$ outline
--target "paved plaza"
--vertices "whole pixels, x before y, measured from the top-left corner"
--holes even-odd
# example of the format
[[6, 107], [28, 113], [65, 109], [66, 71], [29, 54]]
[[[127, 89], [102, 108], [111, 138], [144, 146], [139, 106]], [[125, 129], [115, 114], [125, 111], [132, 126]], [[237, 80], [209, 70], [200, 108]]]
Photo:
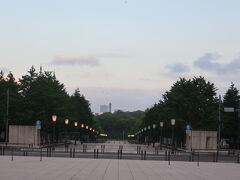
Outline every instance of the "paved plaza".
[[235, 163], [209, 163], [201, 162], [198, 167], [196, 162], [177, 162], [173, 161], [169, 166], [167, 161], [150, 161], [128, 160], [98, 159], [74, 158], [48, 158], [44, 157], [41, 162], [39, 157], [29, 157], [15, 156], [12, 162], [10, 156], [0, 156], [0, 180], [72, 180], [145, 180], [240, 180], [240, 165]]
[[[105, 152], [117, 152], [119, 148], [119, 146], [123, 146], [123, 149], [122, 149], [124, 153], [135, 153], [137, 152], [137, 148], [138, 146], [142, 148], [140, 149], [148, 152], [148, 154], [154, 154], [155, 152], [155, 148], [151, 145], [135, 144], [131, 144], [127, 141], [118, 141], [110, 140], [112, 141], [107, 141], [104, 143], [84, 143], [86, 146], [87, 144], [87, 152], [93, 152], [95, 148], [96, 149], [101, 149], [101, 145], [104, 145], [105, 147]], [[82, 145], [78, 140], [74, 146], [74, 141], [72, 141], [71, 146], [70, 144], [69, 148], [74, 148], [78, 151], [82, 151], [83, 149], [83, 143]], [[59, 146], [61, 147], [55, 147], [56, 151], [65, 151], [65, 147], [63, 146]]]

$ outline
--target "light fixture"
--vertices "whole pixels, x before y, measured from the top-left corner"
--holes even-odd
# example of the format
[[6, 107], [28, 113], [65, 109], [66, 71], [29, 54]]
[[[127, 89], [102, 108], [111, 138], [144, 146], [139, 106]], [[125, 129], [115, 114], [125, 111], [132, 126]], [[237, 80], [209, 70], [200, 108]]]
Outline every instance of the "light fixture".
[[84, 124], [81, 124], [81, 128], [84, 128]]
[[161, 121], [160, 123], [160, 127], [163, 127], [164, 122]]
[[148, 130], [152, 129], [150, 128], [152, 127], [148, 126]]
[[175, 119], [171, 119], [171, 125], [174, 126], [175, 124]]
[[156, 124], [153, 124], [153, 128], [155, 129], [156, 128]]
[[55, 122], [56, 122], [57, 118], [57, 116], [56, 115], [52, 115], [52, 121]]
[[74, 122], [74, 125], [75, 127], [78, 126], [78, 122]]
[[68, 125], [69, 123], [69, 119], [65, 119], [65, 124]]
[[86, 129], [88, 129], [88, 126], [86, 126]]

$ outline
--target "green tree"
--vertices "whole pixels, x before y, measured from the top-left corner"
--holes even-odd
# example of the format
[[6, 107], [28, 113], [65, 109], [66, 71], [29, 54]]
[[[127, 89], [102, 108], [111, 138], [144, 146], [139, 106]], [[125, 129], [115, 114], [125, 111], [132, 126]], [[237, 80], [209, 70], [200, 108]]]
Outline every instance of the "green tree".
[[185, 133], [185, 125], [189, 124], [196, 130], [216, 130], [217, 126], [217, 120], [218, 100], [216, 96], [216, 89], [213, 83], [207, 82], [204, 78], [200, 76], [188, 80], [184, 78], [180, 78], [176, 83], [174, 83], [170, 90], [165, 93], [162, 100], [147, 111], [144, 119], [142, 127], [146, 127], [154, 123], [158, 125], [162, 121], [164, 122], [165, 136], [171, 137], [171, 129], [170, 119], [176, 119], [175, 132], [178, 141], [184, 141]]
[[[237, 142], [236, 141], [238, 135], [239, 127], [238, 121], [237, 112], [233, 112], [235, 113], [223, 113], [223, 123], [222, 136], [226, 138], [232, 139], [233, 142]], [[223, 99], [223, 106], [226, 107], [232, 107], [235, 109], [239, 108], [240, 104], [240, 100], [239, 91], [234, 85], [232, 82], [229, 88], [226, 92]]]

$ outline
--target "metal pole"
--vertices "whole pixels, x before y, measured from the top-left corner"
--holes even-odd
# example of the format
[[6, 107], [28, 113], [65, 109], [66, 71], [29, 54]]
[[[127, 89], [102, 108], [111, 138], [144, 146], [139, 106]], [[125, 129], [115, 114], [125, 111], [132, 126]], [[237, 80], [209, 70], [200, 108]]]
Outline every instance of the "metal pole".
[[11, 161], [13, 161], [13, 150], [12, 148], [11, 155]]
[[6, 128], [5, 141], [7, 145], [8, 142], [8, 123], [9, 109], [9, 87], [7, 90], [7, 104], [6, 117]]
[[218, 140], [217, 147], [218, 151], [220, 147], [220, 142], [221, 138], [220, 140], [221, 136], [221, 126], [220, 128], [221, 124], [221, 95], [219, 95], [219, 110], [218, 125], [218, 138], [217, 142]]
[[160, 148], [162, 151], [162, 128], [161, 126], [161, 130], [160, 143]]
[[55, 122], [53, 122], [53, 150], [55, 150]]
[[199, 162], [200, 156], [199, 158], [200, 154], [198, 151], [198, 161], [197, 166], [199, 166]]
[[174, 125], [172, 125], [172, 154], [174, 150], [174, 146], [173, 148], [174, 144]]
[[42, 161], [42, 149], [41, 147], [40, 154], [40, 161]]
[[169, 150], [168, 155], [168, 165], [170, 165], [170, 154], [171, 154]]

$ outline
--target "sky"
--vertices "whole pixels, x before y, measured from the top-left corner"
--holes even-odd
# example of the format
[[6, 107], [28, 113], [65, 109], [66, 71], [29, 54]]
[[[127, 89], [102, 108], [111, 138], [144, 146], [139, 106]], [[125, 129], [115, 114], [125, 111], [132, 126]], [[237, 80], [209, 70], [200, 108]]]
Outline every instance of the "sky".
[[99, 112], [101, 105], [111, 102], [113, 110], [120, 109], [125, 111], [144, 110], [156, 103], [162, 98], [162, 94], [171, 88], [172, 84], [177, 81], [180, 77], [191, 78], [195, 76], [203, 76], [218, 88], [218, 94], [224, 94], [231, 82], [235, 83], [236, 87], [240, 88], [240, 22], [239, 0], [112, 0], [20, 0], [0, 0], [0, 69], [6, 73], [10, 71], [18, 78], [26, 74], [32, 65], [38, 70], [41, 66], [48, 71], [55, 71], [57, 77], [60, 82], [64, 83], [69, 94], [73, 93], [75, 89], [79, 88], [81, 92], [90, 102], [92, 111]]

